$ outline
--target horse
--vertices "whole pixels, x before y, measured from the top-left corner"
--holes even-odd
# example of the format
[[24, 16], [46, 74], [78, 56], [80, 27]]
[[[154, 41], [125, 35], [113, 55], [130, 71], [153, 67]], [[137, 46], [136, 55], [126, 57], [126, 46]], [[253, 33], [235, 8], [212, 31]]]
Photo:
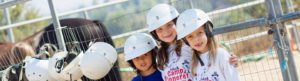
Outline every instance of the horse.
[[[105, 42], [110, 44], [114, 47], [114, 44], [109, 33], [107, 32], [106, 28], [102, 22], [95, 20], [90, 20], [79, 18], [71, 18], [67, 19], [64, 19], [60, 20], [61, 27], [63, 27], [62, 30], [64, 40], [65, 38], [66, 47], [68, 52], [73, 52], [78, 53], [81, 51], [85, 52], [88, 48], [90, 42]], [[50, 24], [40, 31], [39, 31], [31, 36], [28, 37], [21, 41], [26, 43], [32, 46], [34, 50], [37, 50], [34, 52], [42, 52], [38, 50], [45, 44], [52, 44], [57, 47], [58, 47], [57, 37], [56, 37], [54, 25]], [[121, 80], [120, 75], [118, 69], [118, 63], [115, 63], [114, 67], [113, 67], [107, 75], [101, 79], [97, 80], [98, 81], [119, 81]], [[81, 79], [84, 81], [90, 81], [91, 79], [86, 78], [88, 77], [83, 76]], [[19, 77], [15, 77], [13, 78], [17, 78]]]
[[[21, 68], [15, 69], [14, 70], [11, 68], [15, 68], [19, 66], [18, 63], [21, 63], [26, 56], [30, 56], [31, 57], [35, 56], [35, 52], [33, 48], [27, 43], [23, 42], [20, 42], [16, 43], [0, 43], [0, 67], [0, 71], [5, 70], [3, 74], [7, 74], [11, 75], [18, 74], [20, 73], [14, 73], [16, 72], [20, 72], [15, 70], [20, 70], [21, 70]], [[10, 79], [10, 81], [16, 81], [16, 79], [15, 78], [3, 77], [2, 78], [2, 79], [7, 78], [5, 79]], [[21, 81], [26, 81], [25, 79]], [[1, 74], [0, 76], [2, 76]], [[23, 74], [22, 76], [24, 76]], [[1, 77], [0, 79], [1, 81]], [[14, 66], [11, 66], [12, 65]]]
[[0, 66], [0, 71], [5, 69], [11, 65], [19, 63], [23, 61], [23, 58], [24, 60], [26, 56], [31, 56], [31, 57], [35, 55], [34, 49], [28, 44], [24, 42], [19, 42], [17, 43], [0, 43], [0, 64], [1, 68]]

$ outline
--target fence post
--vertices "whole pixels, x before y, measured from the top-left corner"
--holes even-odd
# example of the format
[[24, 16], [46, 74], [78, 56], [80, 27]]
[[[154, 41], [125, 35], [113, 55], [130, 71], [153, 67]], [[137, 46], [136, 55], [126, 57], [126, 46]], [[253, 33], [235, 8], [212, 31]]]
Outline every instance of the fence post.
[[[273, 36], [274, 42], [275, 48], [276, 46], [277, 53], [279, 60], [281, 70], [284, 81], [298, 81], [298, 80], [293, 57], [291, 50], [289, 46], [290, 46], [287, 38], [286, 35], [287, 32], [283, 30], [286, 30], [285, 25], [284, 27], [283, 22], [278, 22], [280, 23], [272, 24], [269, 26], [273, 29], [270, 29], [274, 32]], [[282, 16], [283, 14], [282, 8], [280, 0], [267, 0], [266, 3], [268, 11], [268, 20], [276, 20], [276, 18]]]
[[85, 19], [89, 19], [89, 16], [87, 11], [82, 12], [84, 13], [84, 15]]
[[188, 0], [190, 8], [194, 8], [193, 3], [192, 5], [192, 0]]
[[55, 9], [53, 3], [53, 1], [52, 0], [48, 0], [49, 7], [51, 12], [53, 24], [55, 29], [56, 36], [58, 43], [59, 48], [60, 50], [67, 51], [65, 46], [64, 37], [61, 30], [61, 26], [58, 18], [56, 14]]
[[[10, 14], [9, 9], [7, 6], [5, 9], [4, 7], [4, 12], [5, 20], [7, 21], [7, 25], [10, 25], [11, 23]], [[6, 31], [8, 34], [9, 39], [13, 44], [15, 41], [15, 39], [14, 34], [12, 28], [7, 29]], [[5, 0], [2, 0], [2, 2], [5, 2]]]
[[[300, 44], [299, 35], [299, 31], [297, 30], [297, 26], [294, 27], [294, 29], [293, 27], [291, 32], [295, 35], [294, 36], [295, 41], [293, 42], [295, 42], [294, 45], [295, 43], [297, 47], [297, 51], [298, 49], [300, 52], [300, 46], [299, 42]], [[286, 0], [286, 2], [288, 13], [290, 13], [294, 12], [294, 9], [293, 4], [291, 0]], [[292, 20], [290, 24], [295, 24]]]
[[168, 0], [168, 2], [169, 4], [174, 6], [174, 3], [173, 5], [172, 0]]

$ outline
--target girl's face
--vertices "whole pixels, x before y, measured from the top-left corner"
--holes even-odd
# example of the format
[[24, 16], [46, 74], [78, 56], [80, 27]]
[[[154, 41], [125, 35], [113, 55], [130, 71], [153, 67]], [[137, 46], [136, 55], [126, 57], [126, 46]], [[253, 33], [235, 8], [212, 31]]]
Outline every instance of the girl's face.
[[136, 68], [142, 72], [146, 72], [150, 70], [151, 70], [152, 64], [152, 56], [151, 52], [149, 52], [133, 59], [133, 63]]
[[175, 24], [173, 21], [171, 21], [167, 23], [155, 30], [155, 31], [157, 35], [160, 40], [165, 42], [170, 43], [174, 42], [177, 34]]
[[208, 39], [205, 33], [204, 27], [199, 27], [198, 29], [194, 31], [190, 34], [185, 37], [185, 38], [191, 47], [192, 48], [198, 51], [203, 53], [204, 52], [208, 51], [208, 49], [207, 45]]

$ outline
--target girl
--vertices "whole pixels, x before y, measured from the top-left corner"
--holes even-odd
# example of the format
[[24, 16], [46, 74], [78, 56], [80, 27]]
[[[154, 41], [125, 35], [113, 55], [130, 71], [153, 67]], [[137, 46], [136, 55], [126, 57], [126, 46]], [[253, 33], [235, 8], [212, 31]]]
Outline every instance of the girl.
[[197, 9], [191, 9], [184, 11], [178, 18], [177, 24], [178, 38], [176, 39], [184, 39], [182, 40], [193, 49], [192, 66], [192, 72], [193, 76], [196, 76], [192, 79], [195, 81], [239, 81], [239, 76], [236, 69], [230, 65], [229, 60], [229, 53], [225, 50], [221, 48], [218, 48], [218, 46], [213, 36], [212, 32], [213, 24], [212, 24], [210, 19], [206, 13], [201, 10]]
[[125, 58], [125, 59], [129, 64], [132, 68], [136, 69], [138, 76], [135, 77], [131, 80], [134, 81], [163, 81], [161, 74], [161, 72], [156, 69], [156, 64], [155, 60], [157, 52], [157, 45], [155, 41], [150, 35], [143, 33], [139, 33], [131, 36], [126, 40], [124, 48]]
[[[191, 81], [192, 79], [191, 66], [192, 57], [192, 53], [191, 48], [184, 44], [183, 45], [181, 41], [176, 41], [177, 33], [175, 25], [176, 20], [179, 15], [178, 11], [174, 7], [167, 4], [158, 4], [150, 9], [148, 13], [146, 18], [148, 27], [150, 33], [154, 38], [160, 42], [160, 46], [161, 46], [158, 52], [158, 62], [157, 60], [158, 68], [161, 70], [163, 78], [166, 81]], [[237, 64], [237, 60], [234, 56], [232, 60], [231, 58], [232, 64]]]

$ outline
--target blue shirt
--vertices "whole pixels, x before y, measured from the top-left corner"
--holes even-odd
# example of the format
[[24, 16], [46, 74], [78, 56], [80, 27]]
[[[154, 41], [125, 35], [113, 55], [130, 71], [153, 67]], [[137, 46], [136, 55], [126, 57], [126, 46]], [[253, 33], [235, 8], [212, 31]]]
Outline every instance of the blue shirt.
[[133, 78], [132, 81], [163, 81], [161, 73], [159, 70], [156, 70], [155, 72], [150, 75], [146, 76], [143, 76], [139, 75]]

